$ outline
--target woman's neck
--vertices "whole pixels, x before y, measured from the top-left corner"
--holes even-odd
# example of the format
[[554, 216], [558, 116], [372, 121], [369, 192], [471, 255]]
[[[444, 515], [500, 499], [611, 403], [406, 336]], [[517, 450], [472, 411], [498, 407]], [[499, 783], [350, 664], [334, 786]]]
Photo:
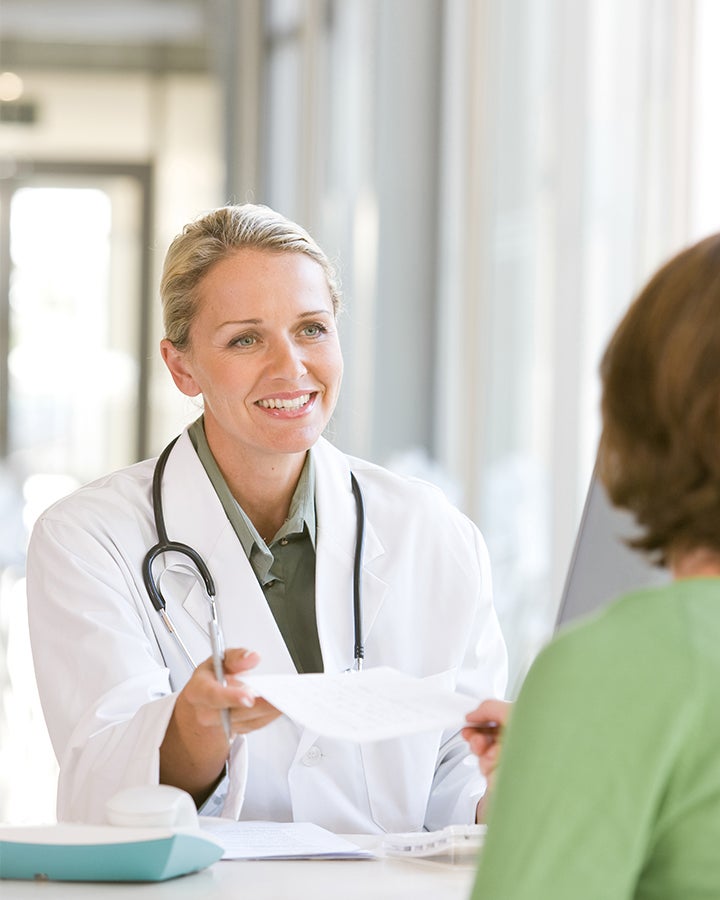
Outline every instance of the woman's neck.
[[236, 452], [237, 448], [220, 446], [207, 435], [210, 449], [231, 493], [262, 537], [268, 542], [276, 534], [287, 518], [294, 493], [304, 466], [307, 451], [295, 454], [251, 454]]
[[292, 500], [302, 469], [302, 460], [299, 469], [281, 472], [277, 469], [261, 474], [243, 471], [236, 475], [223, 473], [230, 491], [263, 539], [268, 544], [287, 519]]
[[720, 576], [720, 553], [706, 548], [698, 548], [691, 550], [683, 551], [670, 555], [670, 569], [674, 579], [681, 579]]

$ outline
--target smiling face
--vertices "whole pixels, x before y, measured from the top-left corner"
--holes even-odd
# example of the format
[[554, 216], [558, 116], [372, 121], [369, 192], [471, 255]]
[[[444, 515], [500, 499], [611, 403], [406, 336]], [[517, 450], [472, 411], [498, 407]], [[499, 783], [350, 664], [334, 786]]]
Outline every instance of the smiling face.
[[161, 345], [162, 355], [179, 389], [188, 396], [203, 395], [205, 429], [208, 442], [219, 464], [277, 466], [279, 455], [303, 458], [325, 429], [337, 402], [343, 367], [335, 317], [330, 292], [322, 267], [303, 252], [281, 252], [243, 248], [215, 263], [199, 283], [197, 312], [191, 326], [189, 348], [182, 351], [165, 339]]

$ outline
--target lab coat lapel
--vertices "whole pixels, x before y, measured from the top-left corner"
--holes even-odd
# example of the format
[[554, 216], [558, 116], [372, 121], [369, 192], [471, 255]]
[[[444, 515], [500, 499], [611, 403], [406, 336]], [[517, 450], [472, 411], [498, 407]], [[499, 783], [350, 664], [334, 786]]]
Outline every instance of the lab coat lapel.
[[[168, 533], [171, 540], [180, 540], [195, 548], [204, 559], [215, 583], [218, 612], [227, 647], [242, 647], [259, 652], [262, 661], [255, 671], [294, 672], [295, 667], [249, 562], [196, 453], [185, 432], [169, 457], [163, 481], [163, 503]], [[182, 603], [183, 608], [201, 628], [206, 653], [196, 658], [201, 659], [209, 654], [209, 603], [203, 587], [183, 558], [176, 560], [168, 559], [174, 577], [179, 568], [184, 578], [186, 589], [184, 593], [172, 592]]]
[[[356, 506], [351, 487], [350, 468], [347, 458], [322, 438], [313, 449], [316, 461], [317, 544], [316, 569], [316, 616], [325, 672], [344, 671], [353, 665], [354, 633], [353, 592], [353, 571], [357, 530]], [[384, 548], [368, 516], [366, 503], [365, 533], [361, 577], [361, 603], [364, 638], [367, 643], [376, 617], [385, 597], [386, 583], [373, 572], [373, 565], [384, 553]]]

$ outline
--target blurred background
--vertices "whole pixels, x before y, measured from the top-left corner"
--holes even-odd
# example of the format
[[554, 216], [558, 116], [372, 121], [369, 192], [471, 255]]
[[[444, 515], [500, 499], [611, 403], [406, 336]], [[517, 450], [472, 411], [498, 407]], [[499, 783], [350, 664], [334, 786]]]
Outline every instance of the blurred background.
[[497, 609], [510, 647], [512, 696], [537, 650], [551, 633], [594, 461], [599, 424], [597, 362], [611, 329], [649, 273], [686, 243], [720, 228], [720, 120], [718, 113], [720, 6], [717, 0], [114, 0], [0, 0], [0, 534], [0, 821], [52, 821], [56, 768], [36, 698], [25, 615], [24, 556], [29, 529], [41, 509], [82, 482], [156, 452], [199, 411], [175, 389], [160, 360], [159, 270], [168, 243], [187, 221], [219, 204], [248, 201], [267, 203], [306, 226], [340, 267], [346, 304], [340, 325], [347, 373], [331, 436], [343, 450], [437, 482], [480, 527], [491, 551]]

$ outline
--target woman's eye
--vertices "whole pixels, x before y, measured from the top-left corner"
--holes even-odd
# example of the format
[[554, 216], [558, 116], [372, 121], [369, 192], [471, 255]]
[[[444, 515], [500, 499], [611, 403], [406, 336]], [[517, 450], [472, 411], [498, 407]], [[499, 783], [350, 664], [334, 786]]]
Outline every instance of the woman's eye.
[[252, 346], [255, 342], [255, 337], [251, 335], [243, 335], [235, 339], [231, 342], [236, 346], [244, 347], [248, 347]]
[[305, 326], [304, 331], [305, 335], [309, 337], [315, 337], [326, 332], [325, 326], [320, 323], [313, 323]]

